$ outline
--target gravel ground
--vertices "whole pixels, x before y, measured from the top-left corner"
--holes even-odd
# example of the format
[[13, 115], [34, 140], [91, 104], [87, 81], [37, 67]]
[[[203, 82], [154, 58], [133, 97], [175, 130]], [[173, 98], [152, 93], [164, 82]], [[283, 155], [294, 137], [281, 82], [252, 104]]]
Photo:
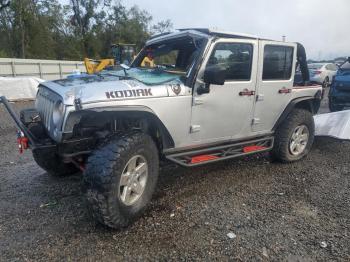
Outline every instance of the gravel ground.
[[[125, 230], [111, 230], [95, 223], [86, 210], [86, 204], [81, 193], [81, 180], [79, 175], [63, 178], [52, 178], [35, 164], [29, 151], [19, 157], [16, 147], [13, 124], [0, 106], [0, 261], [76, 261], [163, 260], [205, 260], [298, 261], [350, 261], [350, 153], [350, 143], [327, 139], [316, 139], [312, 152], [305, 160], [292, 164], [270, 163], [268, 156], [259, 156], [214, 164], [194, 169], [168, 168], [162, 169], [157, 191], [150, 206], [142, 218]], [[31, 103], [16, 103], [16, 109], [28, 107]], [[327, 112], [324, 103], [321, 112]]]

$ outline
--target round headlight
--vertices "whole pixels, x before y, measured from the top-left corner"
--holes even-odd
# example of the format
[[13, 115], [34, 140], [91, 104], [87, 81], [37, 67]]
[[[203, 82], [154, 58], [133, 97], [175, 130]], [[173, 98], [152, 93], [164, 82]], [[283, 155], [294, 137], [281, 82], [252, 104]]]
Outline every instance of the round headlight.
[[62, 118], [64, 114], [64, 105], [62, 101], [57, 101], [54, 107], [53, 114], [53, 123], [57, 128], [58, 124], [62, 121]]

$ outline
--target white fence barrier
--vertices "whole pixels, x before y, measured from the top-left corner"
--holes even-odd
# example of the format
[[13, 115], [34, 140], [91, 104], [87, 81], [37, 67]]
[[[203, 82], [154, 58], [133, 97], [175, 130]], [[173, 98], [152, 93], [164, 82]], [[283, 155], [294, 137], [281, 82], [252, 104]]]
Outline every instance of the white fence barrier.
[[0, 96], [5, 96], [8, 100], [13, 101], [27, 100], [31, 100], [35, 99], [39, 84], [45, 80], [33, 77], [15, 77], [17, 78], [9, 77], [0, 77]]
[[53, 60], [45, 60], [23, 59], [0, 58], [0, 76], [9, 77], [27, 77], [31, 76], [46, 80], [50, 80], [59, 79], [63, 78], [74, 71], [78, 69], [82, 72], [86, 72], [86, 70], [83, 61], [75, 61]]

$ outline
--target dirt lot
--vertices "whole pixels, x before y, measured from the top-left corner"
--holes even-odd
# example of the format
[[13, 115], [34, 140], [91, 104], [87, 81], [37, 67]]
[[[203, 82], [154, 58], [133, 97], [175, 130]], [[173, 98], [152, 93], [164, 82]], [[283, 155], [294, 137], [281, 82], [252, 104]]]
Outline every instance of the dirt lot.
[[[294, 164], [269, 163], [268, 155], [225, 162], [188, 170], [180, 168], [166, 168], [162, 170], [158, 188], [151, 205], [144, 216], [129, 228], [121, 231], [111, 230], [95, 223], [86, 210], [86, 205], [80, 191], [81, 180], [79, 175], [66, 178], [54, 178], [49, 176], [34, 163], [30, 151], [19, 157], [16, 147], [13, 124], [0, 107], [0, 261], [27, 261], [42, 260], [88, 261], [149, 260], [191, 260], [316, 261], [350, 261], [350, 143], [327, 139], [317, 139], [310, 155], [304, 160]], [[16, 108], [27, 107], [28, 103], [16, 104]], [[233, 238], [228, 238], [227, 233], [234, 233]], [[322, 112], [327, 111], [324, 104]]]

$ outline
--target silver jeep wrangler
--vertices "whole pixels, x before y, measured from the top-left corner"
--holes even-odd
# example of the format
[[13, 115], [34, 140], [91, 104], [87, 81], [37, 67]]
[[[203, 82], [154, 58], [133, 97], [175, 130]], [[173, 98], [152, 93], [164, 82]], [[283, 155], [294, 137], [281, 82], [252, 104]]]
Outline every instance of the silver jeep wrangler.
[[[82, 171], [85, 195], [97, 220], [112, 228], [125, 227], [141, 214], [150, 200], [157, 184], [160, 160], [172, 162], [185, 167], [190, 167], [258, 153], [270, 151], [273, 158], [283, 162], [291, 162], [301, 159], [310, 151], [314, 138], [314, 128], [313, 115], [320, 106], [321, 86], [308, 86], [308, 74], [305, 51], [301, 44], [272, 41], [248, 35], [214, 31], [207, 29], [184, 29], [173, 33], [164, 34], [151, 38], [129, 67], [123, 65], [119, 70], [106, 70], [99, 74], [46, 82], [40, 85], [34, 109], [23, 110], [18, 118], [4, 97], [1, 99], [21, 130], [21, 138], [27, 138], [37, 164], [52, 175], [66, 175]], [[303, 74], [303, 83], [294, 83], [295, 69], [299, 65]]]

